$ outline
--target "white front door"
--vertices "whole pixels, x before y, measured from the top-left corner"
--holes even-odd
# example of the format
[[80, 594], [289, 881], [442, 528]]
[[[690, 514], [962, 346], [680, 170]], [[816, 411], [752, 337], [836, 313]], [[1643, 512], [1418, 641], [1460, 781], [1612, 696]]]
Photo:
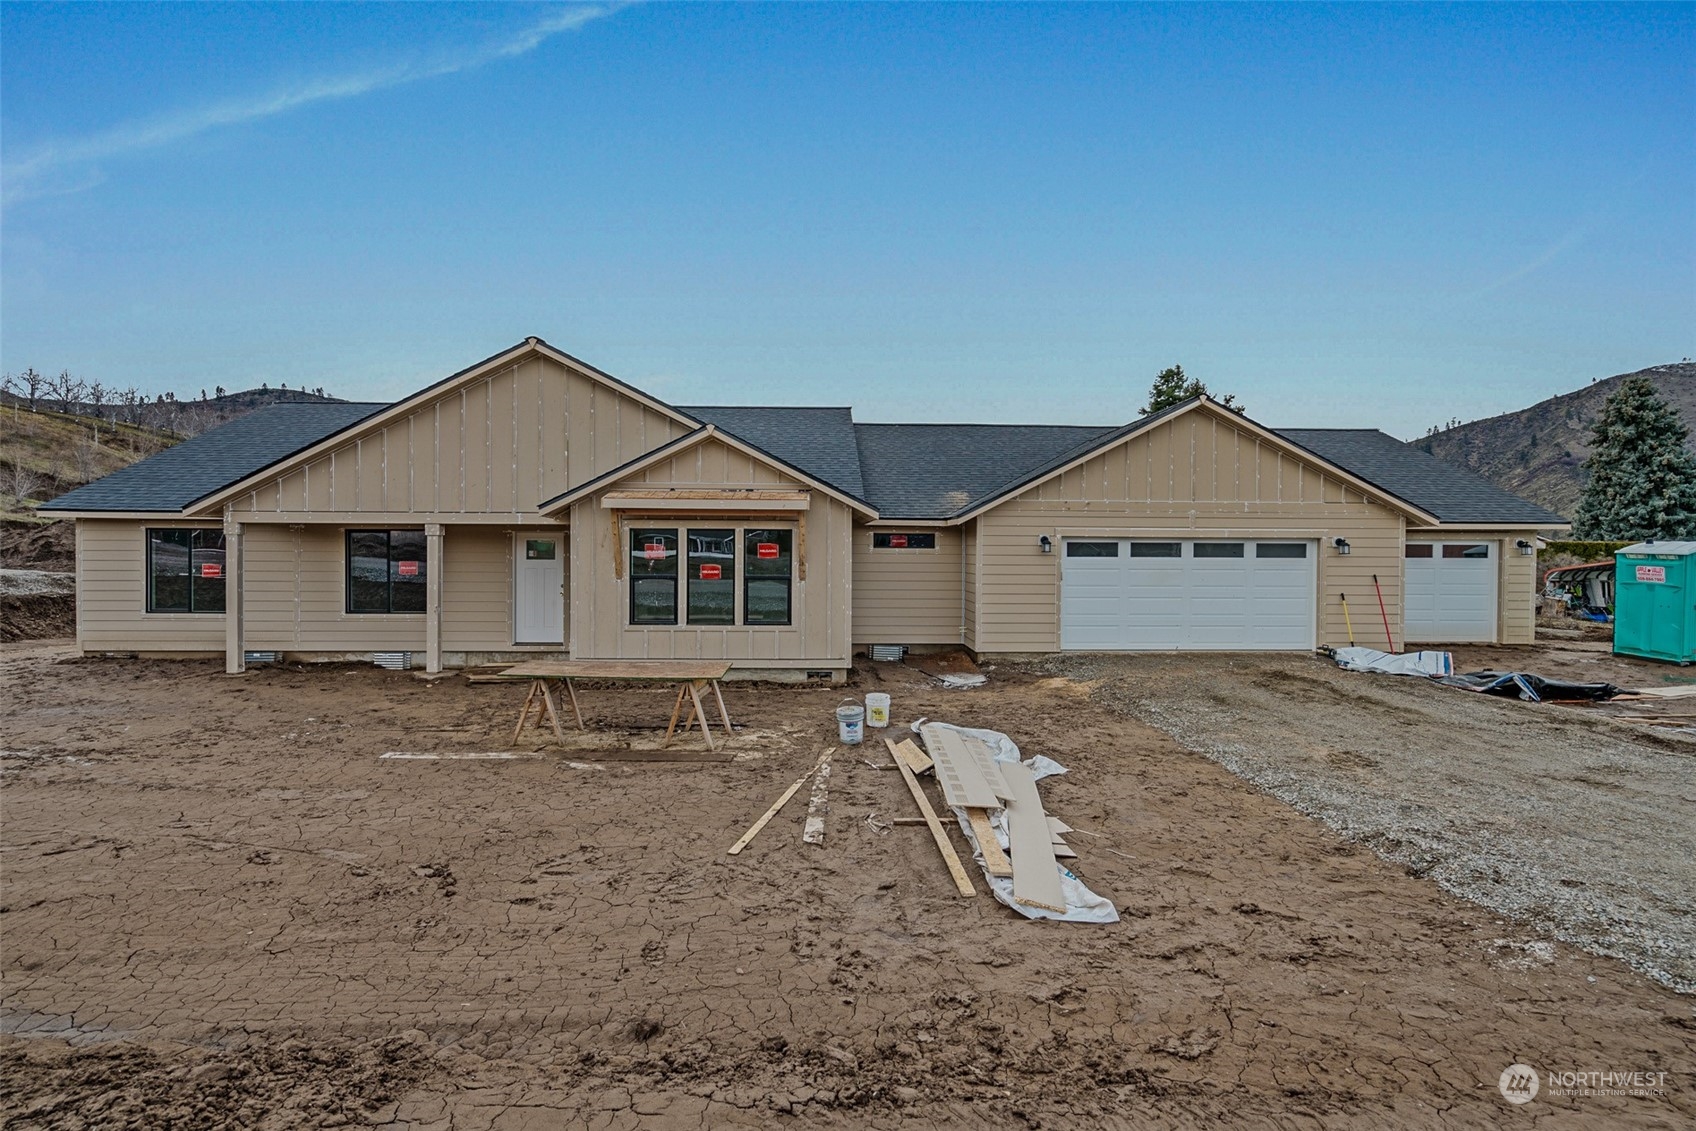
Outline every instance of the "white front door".
[[1061, 647], [1065, 650], [1307, 650], [1315, 645], [1316, 546], [1309, 541], [1212, 540], [1066, 539], [1062, 556]]
[[516, 644], [564, 644], [564, 628], [565, 542], [563, 536], [551, 533], [541, 537], [520, 533], [515, 537], [515, 617], [514, 640]]
[[1409, 542], [1405, 546], [1405, 633], [1407, 640], [1429, 643], [1460, 642], [1492, 642], [1496, 639], [1498, 543], [1491, 541]]

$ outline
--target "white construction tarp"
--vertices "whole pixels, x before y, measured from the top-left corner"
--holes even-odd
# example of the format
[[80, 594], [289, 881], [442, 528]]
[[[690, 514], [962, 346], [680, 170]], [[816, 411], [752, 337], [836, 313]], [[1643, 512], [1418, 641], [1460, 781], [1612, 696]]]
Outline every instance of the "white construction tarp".
[[[1062, 864], [1056, 863], [1067, 909], [1065, 914], [1019, 904], [1013, 897], [1013, 879], [991, 876], [988, 872], [969, 819], [963, 808], [952, 809], [962, 831], [973, 848], [973, 853], [991, 893], [997, 900], [1027, 918], [1103, 924], [1117, 922], [1120, 917], [1113, 903], [1088, 889], [1077, 876]], [[998, 762], [1021, 762], [1031, 770], [1034, 779], [1067, 773], [1067, 768], [1043, 755], [1023, 761], [1018, 747], [1006, 734], [990, 730], [959, 727], [921, 719], [910, 725], [916, 734], [921, 724], [943, 726], [986, 743]], [[989, 812], [989, 821], [1003, 850], [1010, 848], [1005, 809]]]
[[1363, 647], [1336, 648], [1332, 654], [1338, 665], [1348, 670], [1414, 676], [1446, 676], [1454, 674], [1451, 653], [1441, 651], [1421, 651], [1412, 653], [1394, 654]]

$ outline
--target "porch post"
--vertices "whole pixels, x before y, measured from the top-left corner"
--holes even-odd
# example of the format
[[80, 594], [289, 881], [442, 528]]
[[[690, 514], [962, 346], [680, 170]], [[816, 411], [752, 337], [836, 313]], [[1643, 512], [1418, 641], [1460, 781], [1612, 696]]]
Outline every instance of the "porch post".
[[243, 525], [226, 514], [224, 522], [225, 554], [224, 566], [226, 633], [225, 645], [227, 674], [239, 674], [245, 671], [242, 549]]
[[444, 527], [438, 523], [426, 523], [426, 673], [442, 672], [441, 624], [442, 570]]

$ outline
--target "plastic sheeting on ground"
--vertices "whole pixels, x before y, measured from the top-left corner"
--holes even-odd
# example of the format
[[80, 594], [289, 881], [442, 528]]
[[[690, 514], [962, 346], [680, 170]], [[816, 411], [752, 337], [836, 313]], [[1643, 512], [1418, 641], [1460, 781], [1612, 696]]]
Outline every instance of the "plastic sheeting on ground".
[[1331, 650], [1331, 654], [1338, 665], [1348, 670], [1389, 674], [1424, 676], [1448, 676], [1453, 674], [1452, 656], [1449, 652], [1432, 651], [1398, 654], [1387, 653], [1369, 648], [1353, 646]]
[[[963, 809], [953, 806], [952, 811], [973, 852], [991, 894], [1001, 903], [1027, 918], [1103, 924], [1117, 922], [1120, 917], [1113, 902], [1089, 890], [1076, 875], [1063, 865], [1056, 863], [1067, 908], [1064, 914], [1017, 903], [1013, 897], [1012, 879], [990, 876], [969, 819]], [[1066, 767], [1042, 755], [1024, 761], [1017, 746], [1006, 734], [991, 730], [962, 727], [921, 719], [910, 725], [916, 734], [922, 724], [946, 727], [984, 742], [990, 747], [996, 760], [1003, 762], [1021, 762], [1029, 768], [1036, 780], [1068, 772]], [[990, 824], [1003, 850], [1010, 848], [1005, 809], [989, 813]]]
[[1518, 698], [1532, 702], [1553, 701], [1596, 701], [1610, 699], [1621, 693], [1622, 689], [1609, 683], [1580, 683], [1549, 679], [1532, 673], [1481, 671], [1443, 677], [1436, 681], [1445, 685], [1487, 694]]

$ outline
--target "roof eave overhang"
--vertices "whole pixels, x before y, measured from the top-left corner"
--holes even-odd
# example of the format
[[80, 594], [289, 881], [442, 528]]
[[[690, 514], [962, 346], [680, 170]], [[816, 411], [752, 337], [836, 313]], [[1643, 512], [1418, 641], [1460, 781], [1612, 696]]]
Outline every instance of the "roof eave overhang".
[[1203, 396], [1174, 411], [1133, 423], [1106, 436], [1065, 463], [998, 490], [995, 494], [943, 520], [944, 525], [961, 525], [1137, 436], [1196, 411], [1206, 409], [1232, 425], [1245, 428], [1259, 439], [1302, 460], [1319, 465], [1364, 495], [1402, 514], [1410, 520], [1436, 525], [1440, 522], [1435, 515], [1375, 485], [1318, 454], [1291, 441], [1245, 416]]
[[247, 474], [183, 507], [184, 513], [201, 514], [210, 513], [264, 479], [286, 473], [354, 439], [380, 429], [410, 413], [428, 401], [451, 392], [454, 388], [508, 368], [530, 355], [544, 356], [597, 382], [602, 383], [681, 424], [699, 428], [699, 420], [559, 350], [537, 337], [530, 338], [430, 385], [385, 408], [317, 440], [309, 446]]
[[1553, 530], [1570, 530], [1573, 524], [1568, 521], [1545, 521], [1527, 520], [1508, 522], [1495, 521], [1487, 522], [1450, 520], [1440, 521], [1428, 525], [1408, 526], [1409, 533], [1439, 530], [1452, 532], [1477, 530], [1494, 531]]

